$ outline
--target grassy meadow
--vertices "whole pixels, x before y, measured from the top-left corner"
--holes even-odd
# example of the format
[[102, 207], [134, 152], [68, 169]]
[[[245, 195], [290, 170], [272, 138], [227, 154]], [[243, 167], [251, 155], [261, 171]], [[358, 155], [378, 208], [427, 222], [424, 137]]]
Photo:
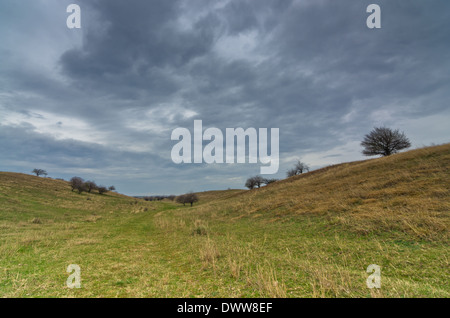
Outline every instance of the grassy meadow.
[[[200, 201], [193, 208], [169, 201], [149, 202], [110, 192], [104, 195], [72, 192], [68, 182], [0, 171], [0, 297], [449, 297], [450, 159], [450, 144], [414, 150], [382, 158], [332, 166], [274, 183], [260, 189], [199, 192]], [[66, 287], [67, 267], [70, 263], [81, 266], [81, 289], [70, 289]], [[371, 264], [381, 265], [381, 289], [368, 289], [366, 268]]]

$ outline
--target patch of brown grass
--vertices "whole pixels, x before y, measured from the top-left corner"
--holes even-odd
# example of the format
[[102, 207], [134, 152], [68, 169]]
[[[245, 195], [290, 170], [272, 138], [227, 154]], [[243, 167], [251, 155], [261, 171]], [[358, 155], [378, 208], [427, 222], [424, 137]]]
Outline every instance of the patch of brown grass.
[[218, 259], [221, 255], [215, 243], [208, 237], [203, 245], [200, 250], [200, 257], [203, 263], [204, 268], [211, 266], [212, 266], [214, 270], [216, 268], [216, 264]]
[[263, 295], [264, 297], [275, 298], [286, 298], [287, 293], [285, 284], [277, 278], [276, 272], [274, 270], [271, 266], [265, 265], [267, 266], [258, 266], [256, 272], [256, 278], [255, 283], [257, 287]]
[[220, 211], [223, 216], [234, 221], [248, 217], [264, 217], [277, 222], [286, 217], [295, 217], [307, 214], [328, 216], [333, 226], [339, 226], [358, 234], [364, 235], [372, 233], [393, 232], [404, 233], [419, 239], [432, 240], [449, 240], [450, 214], [450, 144], [418, 149], [381, 158], [335, 165], [307, 173], [274, 183], [262, 188], [244, 192], [226, 201], [212, 201], [195, 212], [211, 213], [211, 211]]

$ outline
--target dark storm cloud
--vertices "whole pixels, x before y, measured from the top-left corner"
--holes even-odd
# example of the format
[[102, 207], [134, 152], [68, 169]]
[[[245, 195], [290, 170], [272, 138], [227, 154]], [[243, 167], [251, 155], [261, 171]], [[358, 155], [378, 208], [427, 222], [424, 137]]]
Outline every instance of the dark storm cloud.
[[[413, 143], [447, 142], [448, 131], [437, 118], [449, 118], [450, 46], [450, 4], [446, 1], [375, 1], [382, 7], [382, 29], [371, 30], [366, 27], [366, 7], [374, 1], [302, 1], [242, 0], [220, 1], [156, 1], [78, 0], [82, 10], [82, 30], [69, 30], [64, 27], [68, 1], [58, 2], [59, 12], [44, 10], [40, 1], [25, 5], [7, 0], [0, 5], [0, 24], [5, 45], [0, 47], [0, 56], [5, 63], [0, 64], [0, 117], [3, 157], [11, 168], [13, 161], [50, 163], [56, 171], [83, 171], [86, 167], [124, 181], [124, 192], [142, 194], [148, 191], [162, 193], [242, 186], [245, 176], [258, 173], [259, 165], [174, 165], [170, 158], [170, 132], [177, 127], [192, 128], [194, 119], [202, 119], [205, 127], [269, 127], [280, 127], [280, 178], [297, 157], [304, 157], [312, 167], [360, 158], [358, 141], [374, 125], [397, 126], [416, 138]], [[45, 23], [26, 33], [28, 10], [33, 9]]]
[[96, 89], [98, 84], [105, 85], [104, 89], [119, 89], [118, 94], [128, 91], [138, 93], [143, 90], [154, 98], [161, 95], [167, 96], [181, 88], [172, 80], [170, 72], [175, 70], [196, 57], [204, 55], [212, 45], [213, 35], [207, 28], [202, 29], [196, 26], [190, 31], [184, 31], [176, 28], [175, 22], [178, 14], [178, 1], [132, 1], [126, 3], [122, 1], [91, 1], [85, 2], [86, 6], [96, 10], [98, 18], [104, 26], [104, 31], [97, 31], [98, 23], [88, 24], [82, 48], [68, 51], [61, 56], [61, 63], [64, 72], [85, 89], [93, 84]]

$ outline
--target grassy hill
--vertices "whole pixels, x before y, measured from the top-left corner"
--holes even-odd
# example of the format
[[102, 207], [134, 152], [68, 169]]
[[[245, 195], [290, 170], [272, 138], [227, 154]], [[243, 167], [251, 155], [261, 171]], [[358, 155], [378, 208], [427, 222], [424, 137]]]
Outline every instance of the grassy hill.
[[[168, 202], [148, 202], [113, 193], [103, 195], [71, 192], [67, 182], [13, 173], [0, 173], [0, 297], [314, 297], [450, 297], [449, 274], [450, 148], [448, 144], [406, 152], [388, 157], [332, 166], [271, 184], [266, 187], [249, 191], [235, 190], [199, 193], [201, 203], [191, 208]], [[67, 268], [71, 263], [81, 266], [82, 289], [66, 288]], [[372, 263], [381, 266], [381, 289], [368, 289], [366, 268]]]
[[198, 205], [199, 204], [203, 204], [208, 203], [212, 201], [226, 200], [230, 200], [240, 194], [246, 192], [246, 190], [236, 189], [230, 189], [228, 190], [218, 190], [212, 191], [198, 192], [196, 193], [199, 199]]

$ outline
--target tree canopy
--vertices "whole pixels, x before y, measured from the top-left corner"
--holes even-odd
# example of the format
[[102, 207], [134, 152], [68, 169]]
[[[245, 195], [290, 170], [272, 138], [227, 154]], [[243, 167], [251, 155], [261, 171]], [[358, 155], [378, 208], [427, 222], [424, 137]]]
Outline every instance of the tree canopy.
[[388, 156], [397, 152], [403, 149], [409, 148], [411, 144], [408, 138], [404, 134], [398, 130], [393, 130], [389, 128], [383, 127], [375, 127], [369, 134], [365, 135], [364, 140], [360, 143], [365, 149], [361, 152], [367, 156], [379, 155], [384, 156]]

